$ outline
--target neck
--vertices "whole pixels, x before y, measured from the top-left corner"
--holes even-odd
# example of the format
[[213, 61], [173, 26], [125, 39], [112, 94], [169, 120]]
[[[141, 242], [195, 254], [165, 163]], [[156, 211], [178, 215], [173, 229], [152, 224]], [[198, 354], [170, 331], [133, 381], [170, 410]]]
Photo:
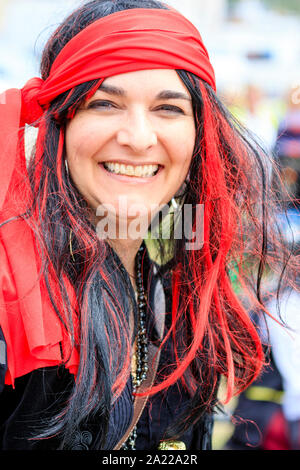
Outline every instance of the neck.
[[117, 254], [122, 262], [125, 268], [129, 275], [134, 290], [136, 290], [135, 274], [135, 258], [138, 251], [144, 239], [107, 239], [108, 242]]

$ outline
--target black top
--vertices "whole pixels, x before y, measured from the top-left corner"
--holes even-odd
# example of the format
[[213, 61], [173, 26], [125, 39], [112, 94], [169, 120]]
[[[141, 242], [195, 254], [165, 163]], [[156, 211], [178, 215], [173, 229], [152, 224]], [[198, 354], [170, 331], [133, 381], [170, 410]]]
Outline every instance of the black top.
[[[0, 342], [2, 354], [0, 360], [0, 407], [0, 449], [7, 450], [55, 450], [60, 448], [60, 438], [56, 437], [38, 440], [33, 438], [43, 427], [50, 417], [57, 414], [70, 395], [74, 382], [74, 376], [62, 366], [49, 367], [36, 370], [15, 380], [15, 390], [10, 386], [4, 385], [6, 367], [3, 353], [5, 340], [0, 329]], [[180, 416], [190, 399], [189, 395], [179, 381], [167, 389], [149, 398], [138, 424], [138, 436], [136, 442], [136, 450], [157, 450], [160, 442], [163, 438], [167, 428], [174, 420]], [[108, 432], [105, 446], [103, 450], [112, 450], [122, 437], [129, 426], [133, 415], [132, 381], [130, 377], [121, 396], [114, 405], [111, 412]], [[196, 425], [192, 426], [178, 439], [185, 443], [187, 449], [200, 450], [211, 449], [212, 419], [211, 415], [205, 415]], [[78, 430], [73, 436], [71, 449], [78, 450], [100, 450], [99, 421], [97, 427], [97, 417], [93, 417]], [[149, 312], [153, 310], [159, 277], [152, 274], [149, 292]], [[158, 371], [172, 360], [172, 345], [170, 340], [162, 351]], [[171, 297], [168, 293], [164, 280], [161, 284], [165, 295], [166, 311], [170, 311], [171, 305]]]
[[[15, 390], [10, 387], [5, 386], [0, 398], [1, 436], [1, 450], [57, 450], [60, 444], [59, 438], [53, 438], [38, 440], [30, 439], [41, 427], [44, 420], [59, 409], [59, 404], [66, 399], [74, 378], [66, 369], [54, 367], [34, 371], [26, 376], [16, 379]], [[137, 450], [157, 450], [159, 443], [164, 437], [164, 433], [167, 427], [172, 421], [183, 410], [188, 398], [179, 386], [175, 385], [169, 388], [167, 392], [162, 392], [149, 399], [138, 424], [138, 435], [136, 443]], [[112, 411], [111, 416], [107, 441], [104, 449], [112, 450], [125, 432], [131, 421], [133, 409], [131, 390], [131, 381], [128, 381], [126, 388]], [[181, 441], [185, 442], [187, 449], [199, 450], [211, 448], [211, 439], [212, 423], [210, 417], [206, 416], [201, 422], [191, 428], [180, 437]], [[97, 430], [97, 423], [94, 418], [90, 423], [85, 424], [80, 430], [74, 434], [71, 449], [78, 450], [99, 450], [99, 436]]]

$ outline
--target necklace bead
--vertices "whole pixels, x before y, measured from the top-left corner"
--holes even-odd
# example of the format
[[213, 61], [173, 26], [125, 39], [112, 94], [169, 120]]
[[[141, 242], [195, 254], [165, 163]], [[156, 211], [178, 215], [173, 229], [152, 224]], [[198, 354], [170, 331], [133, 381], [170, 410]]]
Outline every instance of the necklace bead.
[[[138, 311], [138, 329], [136, 345], [136, 367], [135, 372], [132, 376], [133, 380], [133, 391], [134, 393], [137, 389], [147, 377], [148, 365], [148, 342], [146, 326], [146, 297], [142, 279], [142, 270], [141, 266], [142, 258], [142, 254], [144, 250], [143, 245], [138, 251], [136, 258], [136, 273], [137, 295], [136, 294]], [[137, 435], [137, 426], [135, 426], [125, 443], [122, 446], [122, 450], [135, 450], [135, 447]]]

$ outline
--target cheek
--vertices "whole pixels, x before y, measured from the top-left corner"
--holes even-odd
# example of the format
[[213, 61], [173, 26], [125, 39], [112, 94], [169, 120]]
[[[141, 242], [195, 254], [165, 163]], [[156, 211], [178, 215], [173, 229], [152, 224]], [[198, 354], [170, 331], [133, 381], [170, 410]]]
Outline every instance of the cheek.
[[178, 167], [178, 169], [188, 169], [190, 165], [192, 158], [195, 145], [196, 132], [194, 126], [187, 126], [186, 128], [178, 130], [177, 132], [173, 134], [172, 139], [170, 139], [170, 144], [172, 148], [173, 161]]
[[67, 158], [69, 162], [75, 161], [79, 159], [84, 160], [90, 159], [95, 153], [101, 144], [99, 142], [99, 131], [96, 126], [92, 126], [79, 119], [76, 122], [75, 118], [74, 120], [70, 122], [66, 130], [66, 137], [65, 141], [66, 145], [66, 152]]

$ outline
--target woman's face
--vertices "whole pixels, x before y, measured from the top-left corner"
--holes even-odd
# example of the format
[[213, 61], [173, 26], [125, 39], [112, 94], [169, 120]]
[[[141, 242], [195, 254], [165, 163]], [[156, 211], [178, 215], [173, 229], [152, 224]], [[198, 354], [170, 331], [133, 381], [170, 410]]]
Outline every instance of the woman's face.
[[74, 182], [79, 191], [91, 207], [96, 209], [100, 206], [106, 205], [114, 209], [118, 217], [134, 218], [138, 215], [134, 208], [138, 204], [148, 216], [155, 206], [161, 206], [170, 201], [185, 180], [191, 162], [195, 139], [195, 127], [191, 97], [185, 86], [174, 70], [146, 70], [116, 75], [106, 79], [96, 93], [83, 104], [69, 123], [66, 130], [66, 148], [69, 171]]

